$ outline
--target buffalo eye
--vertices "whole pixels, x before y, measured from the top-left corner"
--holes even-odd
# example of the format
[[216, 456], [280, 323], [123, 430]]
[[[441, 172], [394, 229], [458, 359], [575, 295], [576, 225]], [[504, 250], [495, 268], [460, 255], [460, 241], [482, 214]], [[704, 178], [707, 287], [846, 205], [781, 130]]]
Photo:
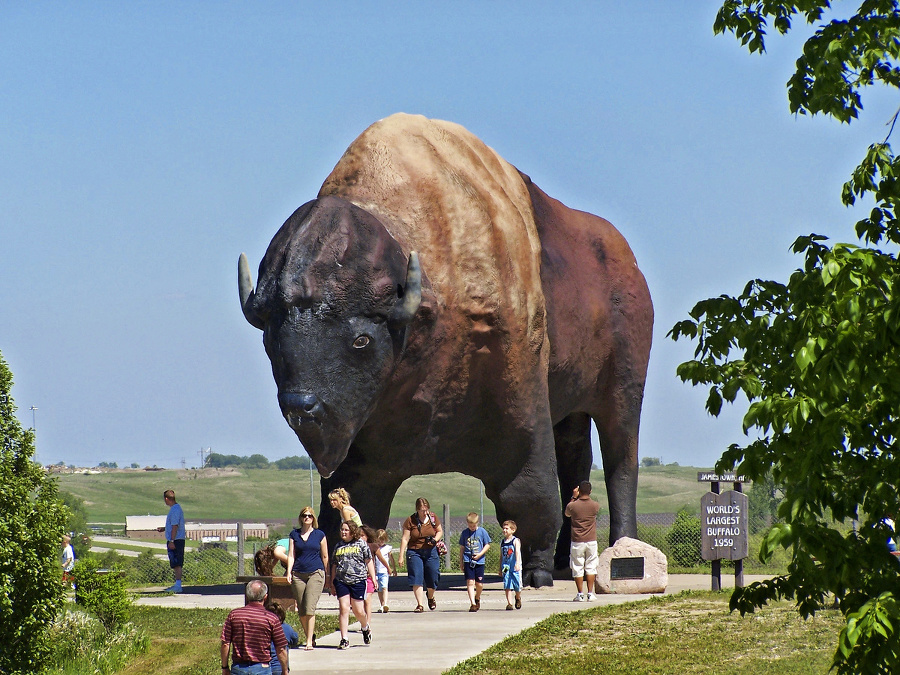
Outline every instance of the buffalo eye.
[[356, 349], [360, 349], [364, 348], [369, 345], [370, 341], [369, 336], [365, 335], [359, 335], [354, 341], [352, 346]]

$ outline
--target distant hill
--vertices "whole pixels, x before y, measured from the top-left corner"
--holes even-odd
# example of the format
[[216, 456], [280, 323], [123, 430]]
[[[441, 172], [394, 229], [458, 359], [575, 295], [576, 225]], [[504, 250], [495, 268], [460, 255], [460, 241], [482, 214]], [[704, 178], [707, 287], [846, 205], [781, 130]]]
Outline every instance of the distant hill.
[[[319, 476], [312, 471], [312, 499], [309, 471], [297, 470], [219, 468], [151, 471], [121, 470], [90, 474], [65, 474], [58, 476], [60, 488], [86, 500], [89, 522], [124, 523], [126, 515], [165, 514], [166, 510], [162, 495], [165, 489], [173, 488], [189, 520], [248, 520], [266, 522], [293, 521], [303, 506], [311, 503], [318, 509], [320, 500]], [[426, 496], [439, 514], [443, 504], [450, 504], [451, 517], [461, 517], [470, 511], [480, 511], [480, 482], [461, 473], [411, 477], [402, 484], [392, 504], [391, 519], [404, 518], [414, 511], [415, 498]], [[697, 472], [704, 469], [669, 465], [643, 468], [639, 472], [638, 513], [672, 513], [683, 507], [699, 512], [700, 497], [709, 489], [708, 483], [697, 483]], [[603, 512], [608, 512], [603, 471], [594, 471], [591, 476], [595, 497], [600, 503]], [[485, 516], [494, 514], [492, 502], [484, 497]]]

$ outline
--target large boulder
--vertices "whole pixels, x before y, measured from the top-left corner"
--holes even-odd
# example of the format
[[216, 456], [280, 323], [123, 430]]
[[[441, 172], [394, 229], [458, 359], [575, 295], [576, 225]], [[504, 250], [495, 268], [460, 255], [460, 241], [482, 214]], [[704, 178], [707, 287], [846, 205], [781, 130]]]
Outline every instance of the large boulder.
[[[596, 593], [640, 594], [649, 593], [664, 593], [668, 583], [667, 558], [660, 550], [642, 541], [627, 537], [622, 537], [600, 554], [598, 570], [595, 582]], [[617, 578], [611, 579], [614, 567]], [[638, 578], [639, 573], [643, 574]]]

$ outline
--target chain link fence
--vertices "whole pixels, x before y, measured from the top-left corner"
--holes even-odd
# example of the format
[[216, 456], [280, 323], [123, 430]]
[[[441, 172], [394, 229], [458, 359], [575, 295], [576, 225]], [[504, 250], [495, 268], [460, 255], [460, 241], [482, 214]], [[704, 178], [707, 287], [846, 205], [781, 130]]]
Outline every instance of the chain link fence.
[[[710, 571], [710, 562], [702, 560], [700, 518], [696, 513], [682, 511], [678, 513], [638, 514], [638, 538], [661, 550], [667, 556], [670, 573], [693, 573]], [[240, 570], [238, 554], [240, 543], [235, 541], [205, 543], [195, 547], [189, 542], [183, 569], [184, 585], [210, 585], [234, 583], [239, 574], [255, 574], [253, 559], [255, 552], [276, 540], [278, 533], [273, 533], [272, 541], [251, 540], [243, 542], [243, 566]], [[137, 551], [120, 548], [97, 553], [103, 568], [123, 570], [130, 587], [171, 585], [173, 577], [165, 550], [159, 547]], [[771, 515], [755, 513], [751, 510], [749, 514], [749, 556], [744, 561], [744, 571], [748, 573], [779, 573], [785, 571], [788, 561], [788, 553], [779, 549], [769, 564], [764, 565], [757, 559], [760, 545], [773, 520]], [[445, 536], [449, 550], [450, 565], [445, 571], [459, 571], [459, 535], [467, 527], [465, 517], [453, 517], [444, 524]], [[489, 520], [484, 526], [493, 542], [486, 556], [487, 574], [499, 573], [499, 543], [502, 539], [501, 526]], [[596, 524], [600, 550], [606, 547], [609, 535], [609, 516], [601, 514]], [[401, 521], [392, 520], [387, 531], [390, 544], [394, 547], [395, 560], [399, 550], [401, 534]], [[122, 537], [123, 547], [138, 548], [140, 544]], [[721, 561], [725, 571], [734, 565], [729, 561]]]

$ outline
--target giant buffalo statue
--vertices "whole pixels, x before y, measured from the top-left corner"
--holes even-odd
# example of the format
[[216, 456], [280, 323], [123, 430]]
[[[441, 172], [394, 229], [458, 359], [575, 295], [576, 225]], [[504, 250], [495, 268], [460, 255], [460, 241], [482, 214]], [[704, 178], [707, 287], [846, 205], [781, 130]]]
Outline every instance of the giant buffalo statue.
[[[272, 366], [281, 411], [321, 473], [323, 496], [338, 485], [347, 488], [366, 523], [386, 525], [392, 499], [403, 481], [413, 475], [459, 472], [481, 479], [500, 519], [515, 519], [524, 550], [524, 583], [551, 586], [557, 537], [556, 569], [567, 567], [569, 534], [560, 506], [591, 469], [590, 421], [598, 427], [610, 512], [610, 541], [635, 534], [639, 420], [650, 346], [653, 312], [647, 285], [624, 238], [608, 221], [560, 204], [460, 125], [398, 113], [374, 124], [352, 143], [322, 186], [317, 197], [296, 210], [275, 235], [261, 263], [255, 291], [245, 255], [239, 261], [239, 295], [245, 319], [260, 330]], [[320, 521], [327, 531], [336, 532], [338, 513], [323, 502]]]

